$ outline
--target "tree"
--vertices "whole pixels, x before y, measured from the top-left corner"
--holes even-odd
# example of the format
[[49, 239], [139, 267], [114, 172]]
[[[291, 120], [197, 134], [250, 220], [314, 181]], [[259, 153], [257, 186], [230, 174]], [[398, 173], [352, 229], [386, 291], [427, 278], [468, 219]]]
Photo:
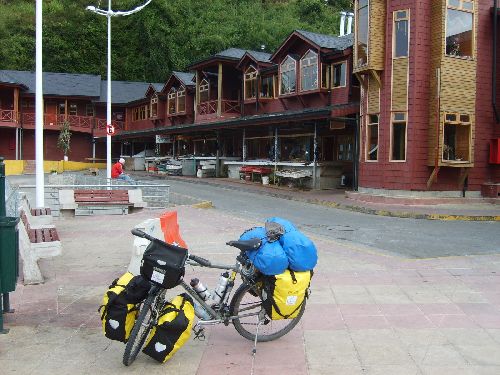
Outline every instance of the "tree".
[[61, 122], [59, 137], [58, 136], [57, 146], [59, 149], [63, 151], [65, 158], [68, 154], [70, 150], [70, 143], [71, 137], [70, 124], [68, 120]]

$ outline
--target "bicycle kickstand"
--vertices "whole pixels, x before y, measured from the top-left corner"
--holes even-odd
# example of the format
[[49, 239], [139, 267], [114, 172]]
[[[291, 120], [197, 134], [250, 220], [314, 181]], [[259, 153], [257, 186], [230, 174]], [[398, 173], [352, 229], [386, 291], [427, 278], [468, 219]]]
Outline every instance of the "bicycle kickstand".
[[197, 339], [201, 341], [204, 341], [206, 338], [204, 332], [205, 329], [202, 327], [197, 323], [192, 329], [195, 335], [196, 336], [192, 339]]
[[255, 374], [254, 373], [254, 365], [257, 347], [257, 343], [259, 330], [260, 326], [263, 323], [259, 315], [258, 320], [257, 326], [256, 328], [256, 332], [254, 340], [254, 346], [252, 352], [252, 356], [251, 375]]

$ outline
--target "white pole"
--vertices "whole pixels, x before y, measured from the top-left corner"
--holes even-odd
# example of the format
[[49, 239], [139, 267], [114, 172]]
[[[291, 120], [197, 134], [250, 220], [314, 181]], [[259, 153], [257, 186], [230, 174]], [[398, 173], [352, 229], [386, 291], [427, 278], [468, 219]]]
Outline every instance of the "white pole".
[[15, 153], [15, 160], [19, 160], [19, 129], [17, 128], [15, 128], [15, 148], [16, 146]]
[[347, 35], [350, 35], [352, 32], [352, 23], [354, 15], [354, 14], [350, 12], [348, 13], [347, 14]]
[[[108, 13], [107, 18], [108, 18], [107, 33], [108, 31], [107, 48], [108, 52], [107, 61], [107, 117], [106, 124], [109, 125], [111, 124], [111, 13]], [[107, 134], [106, 138], [107, 150], [107, 164], [106, 175], [109, 182], [111, 178], [111, 135]], [[108, 0], [108, 12], [111, 12], [111, 0]]]
[[42, 68], [42, 0], [36, 0], [36, 91], [35, 95], [36, 103], [35, 109], [36, 115], [35, 140], [36, 160], [36, 207], [44, 207], [44, 172], [43, 139], [43, 105]]
[[341, 14], [340, 25], [340, 31], [339, 36], [344, 36], [345, 34], [345, 28], [346, 12], [343, 11], [339, 14]]

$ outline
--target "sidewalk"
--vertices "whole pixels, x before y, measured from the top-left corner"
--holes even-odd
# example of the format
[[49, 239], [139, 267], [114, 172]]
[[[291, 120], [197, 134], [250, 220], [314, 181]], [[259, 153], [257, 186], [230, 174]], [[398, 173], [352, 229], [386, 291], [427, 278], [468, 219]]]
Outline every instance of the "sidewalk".
[[[319, 260], [312, 283], [312, 293], [304, 318], [291, 333], [277, 341], [259, 344], [255, 364], [255, 375], [285, 374], [290, 375], [473, 375], [495, 375], [500, 373], [500, 256], [496, 255], [410, 260], [369, 252], [354, 246], [313, 238], [319, 250]], [[63, 256], [39, 262], [46, 280], [45, 285], [19, 286], [11, 296], [12, 306], [17, 312], [5, 315], [5, 326], [11, 330], [9, 334], [0, 336], [0, 373], [27, 375], [105, 374], [109, 375], [130, 373], [192, 375], [250, 375], [252, 342], [240, 337], [232, 326], [218, 326], [209, 328], [204, 342], [190, 340], [167, 364], [158, 364], [141, 353], [131, 367], [124, 367], [121, 362], [124, 345], [107, 339], [102, 334], [97, 309], [109, 284], [126, 270], [132, 249], [131, 228], [145, 219], [159, 216], [161, 211], [148, 211], [122, 216], [101, 216], [60, 219], [55, 222], [64, 247]], [[235, 239], [246, 229], [259, 223], [236, 218], [213, 209], [203, 210], [187, 207], [178, 207], [181, 232], [192, 253], [223, 263], [232, 263], [236, 250], [224, 245], [226, 241]], [[188, 280], [195, 275], [212, 288], [220, 273], [215, 270], [201, 271], [188, 268], [185, 275]], [[177, 287], [172, 294], [181, 292]]]
[[500, 221], [500, 199], [462, 198], [399, 198], [369, 195], [340, 189], [328, 190], [311, 190], [307, 191], [282, 187], [226, 178], [202, 178], [179, 176], [170, 176], [149, 174], [145, 172], [133, 172], [136, 179], [145, 178], [186, 181], [191, 183], [211, 185], [264, 194], [281, 198], [299, 201], [369, 214], [396, 217], [435, 220], [499, 221]]

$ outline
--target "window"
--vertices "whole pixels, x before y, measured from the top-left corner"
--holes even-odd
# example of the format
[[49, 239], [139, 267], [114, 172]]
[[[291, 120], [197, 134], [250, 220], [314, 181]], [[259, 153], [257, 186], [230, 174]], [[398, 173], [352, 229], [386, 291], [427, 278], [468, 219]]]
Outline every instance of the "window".
[[284, 95], [292, 93], [296, 91], [296, 61], [292, 57], [288, 56], [281, 65], [281, 70], [280, 74], [281, 78], [280, 85], [280, 95]]
[[176, 92], [175, 88], [172, 87], [169, 92], [168, 96], [167, 97], [167, 106], [168, 114], [175, 114], [176, 112]]
[[151, 104], [150, 102], [151, 112], [151, 117], [157, 117], [158, 105], [158, 98], [157, 94], [154, 94], [151, 98]]
[[313, 90], [318, 88], [318, 55], [312, 51], [308, 51], [301, 60], [300, 67], [301, 65], [301, 91]]
[[274, 98], [274, 80], [275, 76], [270, 76], [266, 77], [261, 78], [260, 97], [261, 98], [271, 99]]
[[313, 153], [314, 147], [314, 137], [312, 136], [298, 134], [291, 136], [280, 136], [279, 149], [280, 160], [284, 161], [299, 162], [311, 162], [314, 157]]
[[321, 88], [323, 88], [328, 89], [330, 86], [329, 82], [330, 80], [330, 65], [325, 64], [321, 64]]
[[460, 57], [473, 57], [473, 30], [474, 4], [472, 0], [448, 0], [446, 34], [446, 55]]
[[57, 105], [57, 114], [60, 115], [65, 115], [66, 113], [66, 107], [64, 102], [62, 102]]
[[357, 66], [362, 66], [368, 64], [368, 55], [369, 19], [369, 0], [358, 0], [357, 19], [357, 39], [356, 44], [357, 62]]
[[403, 10], [394, 12], [394, 29], [393, 33], [394, 37], [394, 45], [393, 58], [408, 57], [409, 30], [409, 15], [407, 10]]
[[246, 71], [244, 75], [244, 80], [245, 98], [246, 100], [250, 99], [254, 99], [256, 98], [257, 90], [257, 75], [258, 73], [256, 69], [252, 66], [250, 66]]
[[199, 94], [200, 98], [199, 102], [201, 103], [209, 101], [209, 82], [205, 79], [203, 79], [200, 84], [199, 89]]
[[133, 111], [133, 121], [138, 121], [139, 119], [139, 108], [137, 107], [138, 108], [134, 108]]
[[186, 108], [185, 104], [186, 100], [186, 90], [184, 86], [181, 86], [177, 92], [177, 112], [184, 113]]
[[462, 162], [470, 162], [470, 142], [471, 122], [471, 118], [469, 114], [447, 113], [445, 115], [445, 119], [443, 135], [443, 153], [442, 157], [443, 161]]
[[406, 161], [406, 135], [407, 117], [406, 113], [393, 113], [392, 124], [392, 137], [391, 142], [392, 146], [391, 161]]
[[368, 118], [367, 132], [366, 143], [366, 159], [370, 161], [378, 161], [378, 146], [379, 148], [378, 139], [379, 115], [369, 115]]
[[337, 160], [342, 161], [352, 161], [353, 159], [353, 137], [349, 135], [339, 135], [337, 139]]
[[77, 114], [77, 104], [70, 104], [69, 107], [69, 112], [68, 114], [72, 116], [76, 116]]
[[142, 120], [146, 119], [146, 110], [147, 106], [142, 106], [140, 107], [139, 108], [139, 119]]
[[333, 87], [345, 87], [346, 85], [346, 70], [347, 66], [346, 62], [341, 62], [343, 63], [333, 65]]
[[93, 117], [95, 116], [94, 106], [91, 104], [87, 104], [86, 107], [86, 116]]

